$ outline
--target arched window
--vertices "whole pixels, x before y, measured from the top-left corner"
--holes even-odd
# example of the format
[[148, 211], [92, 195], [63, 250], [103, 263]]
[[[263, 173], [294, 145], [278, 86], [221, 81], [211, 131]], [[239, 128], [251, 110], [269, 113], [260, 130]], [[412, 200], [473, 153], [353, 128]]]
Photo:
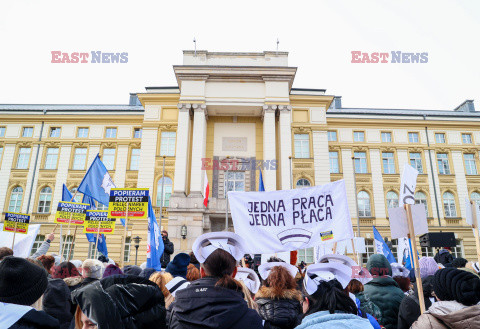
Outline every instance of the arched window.
[[397, 193], [393, 191], [389, 191], [386, 196], [387, 202], [387, 209], [391, 208], [395, 208], [399, 206], [399, 202]]
[[368, 193], [364, 191], [360, 191], [357, 196], [359, 217], [370, 217], [372, 216], [371, 211], [370, 197]]
[[309, 181], [309, 180], [303, 178], [298, 180], [297, 180], [296, 184], [296, 188], [300, 188], [312, 186], [311, 185]]
[[[75, 202], [79, 203], [81, 202], [83, 198], [83, 194], [79, 192], [78, 193], [77, 191], [77, 187], [73, 187], [75, 188], [72, 188], [70, 192], [71, 192], [72, 196], [74, 196], [74, 200], [71, 202]], [[75, 196], [75, 192], [77, 192], [76, 195]], [[70, 201], [69, 199], [68, 201]]]
[[478, 204], [480, 204], [480, 193], [476, 192], [472, 192], [470, 197], [471, 201], [475, 201]]
[[8, 211], [11, 212], [19, 212], [21, 211], [21, 207], [23, 195], [23, 191], [22, 187], [18, 186], [13, 189], [12, 190], [10, 198], [9, 206]]
[[169, 199], [172, 193], [172, 180], [168, 177], [163, 177], [158, 181], [157, 188], [157, 203], [156, 201], [157, 206], [160, 206], [161, 201], [162, 189], [162, 181], [164, 181], [163, 200], [163, 207], [169, 207]]
[[443, 195], [443, 200], [445, 216], [448, 217], [457, 217], [454, 195], [450, 192], [445, 192]]
[[43, 188], [40, 192], [38, 206], [37, 212], [40, 213], [50, 213], [51, 202], [52, 196], [52, 189], [48, 186]]
[[425, 208], [425, 212], [428, 218], [428, 207], [426, 194], [424, 192], [418, 191], [420, 192], [416, 192], [414, 198], [415, 196], [415, 204], [423, 204]]

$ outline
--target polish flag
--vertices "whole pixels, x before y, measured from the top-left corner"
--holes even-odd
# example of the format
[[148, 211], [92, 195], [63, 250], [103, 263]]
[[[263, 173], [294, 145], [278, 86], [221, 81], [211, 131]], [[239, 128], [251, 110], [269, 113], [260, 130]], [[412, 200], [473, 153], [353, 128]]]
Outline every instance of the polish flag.
[[204, 183], [204, 187], [203, 191], [204, 199], [203, 203], [206, 208], [208, 206], [209, 188], [209, 184], [207, 175], [205, 170]]

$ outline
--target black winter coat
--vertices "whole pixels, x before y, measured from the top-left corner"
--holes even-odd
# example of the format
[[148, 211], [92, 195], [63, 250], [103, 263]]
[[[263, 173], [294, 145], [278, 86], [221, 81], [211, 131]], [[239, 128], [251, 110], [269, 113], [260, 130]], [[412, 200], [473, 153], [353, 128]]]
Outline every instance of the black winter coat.
[[72, 294], [72, 298], [75, 303], [79, 305], [83, 313], [91, 320], [96, 323], [99, 329], [117, 329], [166, 328], [165, 317], [165, 306], [163, 294], [156, 284], [146, 279], [136, 276], [125, 276], [113, 276], [94, 282], [75, 290]]
[[[413, 295], [408, 296], [403, 299], [399, 309], [397, 329], [409, 329], [415, 321], [419, 318], [421, 314], [418, 296], [418, 290], [415, 284]], [[432, 294], [433, 289], [432, 284], [434, 276], [429, 276], [429, 277], [422, 279], [422, 283], [424, 296], [425, 306], [427, 310], [432, 304], [430, 298]]]
[[447, 250], [446, 249], [442, 249], [434, 256], [434, 260], [438, 263], [445, 265], [453, 262], [454, 258], [452, 254]]
[[279, 329], [292, 329], [301, 323], [303, 311], [301, 305], [302, 295], [297, 289], [284, 290], [280, 296], [276, 295], [272, 289], [264, 286], [256, 293], [255, 300], [259, 308], [259, 315], [265, 320], [264, 327], [266, 328]]
[[[38, 311], [33, 309], [23, 315], [16, 323], [9, 327], [9, 329], [58, 329], [60, 328], [58, 320], [52, 317], [43, 311]], [[1, 329], [1, 322], [0, 327]]]
[[231, 329], [263, 329], [262, 320], [256, 311], [248, 308], [242, 293], [229, 289], [215, 286], [218, 278], [206, 277], [192, 282], [190, 286], [186, 288], [176, 292], [175, 300], [172, 304], [167, 320], [170, 329]]
[[163, 240], [164, 246], [164, 251], [160, 259], [162, 268], [166, 268], [166, 267], [170, 261], [170, 255], [174, 253], [174, 244], [167, 238]]
[[66, 283], [61, 279], [49, 279], [48, 282], [47, 288], [43, 296], [43, 310], [45, 312], [59, 321], [61, 329], [65, 329], [69, 328], [70, 323], [73, 317], [71, 311], [71, 295], [70, 290]]

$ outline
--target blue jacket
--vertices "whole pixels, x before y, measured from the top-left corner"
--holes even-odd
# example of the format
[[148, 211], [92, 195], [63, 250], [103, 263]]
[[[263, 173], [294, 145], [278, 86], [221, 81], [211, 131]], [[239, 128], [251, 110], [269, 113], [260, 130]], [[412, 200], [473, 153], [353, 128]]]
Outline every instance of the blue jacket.
[[340, 313], [330, 314], [329, 311], [321, 311], [309, 315], [305, 317], [300, 325], [295, 328], [298, 329], [333, 329], [331, 328], [340, 329], [372, 329], [372, 326], [368, 320], [360, 317], [356, 315], [344, 313]]

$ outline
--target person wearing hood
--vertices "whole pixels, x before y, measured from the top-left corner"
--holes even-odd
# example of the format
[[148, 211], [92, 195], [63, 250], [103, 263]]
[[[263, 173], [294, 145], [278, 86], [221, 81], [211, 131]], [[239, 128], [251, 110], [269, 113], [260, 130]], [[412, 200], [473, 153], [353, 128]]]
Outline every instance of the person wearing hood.
[[480, 328], [480, 279], [475, 275], [469, 272], [460, 270], [453, 268], [446, 268], [437, 271], [434, 276], [432, 284], [434, 294], [438, 300], [423, 314], [419, 318], [411, 327], [413, 329], [451, 329]]
[[173, 259], [166, 267], [165, 272], [171, 273], [173, 277], [175, 277], [179, 276], [185, 279], [186, 279], [187, 272], [187, 268], [190, 262], [190, 257], [188, 254], [184, 253], [178, 253]]
[[255, 310], [249, 308], [243, 297], [242, 288], [233, 278], [237, 271], [237, 263], [245, 254], [244, 240], [238, 235], [231, 232], [211, 232], [199, 236], [195, 241], [192, 249], [201, 265], [200, 269], [202, 278], [193, 282], [186, 288], [176, 292], [175, 300], [171, 306], [171, 310], [167, 316], [168, 329], [199, 328], [218, 328], [241, 329], [245, 328], [254, 329], [263, 328], [261, 318]]
[[386, 257], [382, 254], [375, 254], [369, 257], [366, 267], [373, 277], [373, 279], [364, 285], [364, 292], [357, 294], [357, 297], [360, 301], [363, 310], [371, 314], [374, 314], [374, 310], [368, 309], [368, 300], [379, 307], [380, 313], [376, 317], [380, 325], [384, 326], [387, 329], [394, 329], [397, 327], [399, 307], [405, 295], [396, 282], [392, 279], [392, 269]]
[[92, 283], [76, 290], [72, 294], [72, 299], [77, 306], [75, 314], [75, 329], [89, 328], [95, 325], [97, 329], [115, 329], [120, 328], [139, 329], [156, 328], [161, 329], [166, 328], [165, 317], [164, 297], [161, 291], [156, 284], [146, 279], [136, 276], [124, 275], [126, 276], [111, 276]]
[[454, 258], [453, 256], [450, 252], [450, 248], [445, 247], [437, 252], [438, 253], [434, 256], [434, 260], [438, 263], [440, 263], [445, 266], [446, 264], [450, 264], [453, 262]]
[[174, 244], [169, 240], [168, 236], [168, 232], [164, 229], [161, 233], [164, 246], [164, 251], [161, 257], [160, 256], [161, 267], [165, 269], [170, 261], [170, 257], [174, 252]]
[[302, 305], [305, 316], [297, 329], [323, 329], [338, 328], [361, 329], [372, 329], [372, 326], [367, 318], [364, 318], [357, 315], [358, 310], [354, 301], [345, 290], [351, 278], [352, 273], [352, 269], [346, 265], [336, 262], [329, 263], [320, 263], [307, 266], [302, 290], [305, 297]]
[[0, 263], [0, 327], [14, 329], [30, 329], [34, 328], [43, 329], [59, 329], [59, 321], [41, 310], [42, 306], [42, 297], [48, 285], [47, 275], [46, 271], [38, 266], [33, 264], [22, 258], [11, 256], [7, 256]]
[[255, 296], [255, 300], [258, 306], [260, 316], [265, 320], [264, 327], [276, 329], [287, 329], [296, 327], [301, 322], [302, 314], [302, 295], [296, 288], [295, 277], [299, 268], [284, 262], [268, 262], [259, 266], [258, 270], [261, 276], [264, 281], [262, 286]]

